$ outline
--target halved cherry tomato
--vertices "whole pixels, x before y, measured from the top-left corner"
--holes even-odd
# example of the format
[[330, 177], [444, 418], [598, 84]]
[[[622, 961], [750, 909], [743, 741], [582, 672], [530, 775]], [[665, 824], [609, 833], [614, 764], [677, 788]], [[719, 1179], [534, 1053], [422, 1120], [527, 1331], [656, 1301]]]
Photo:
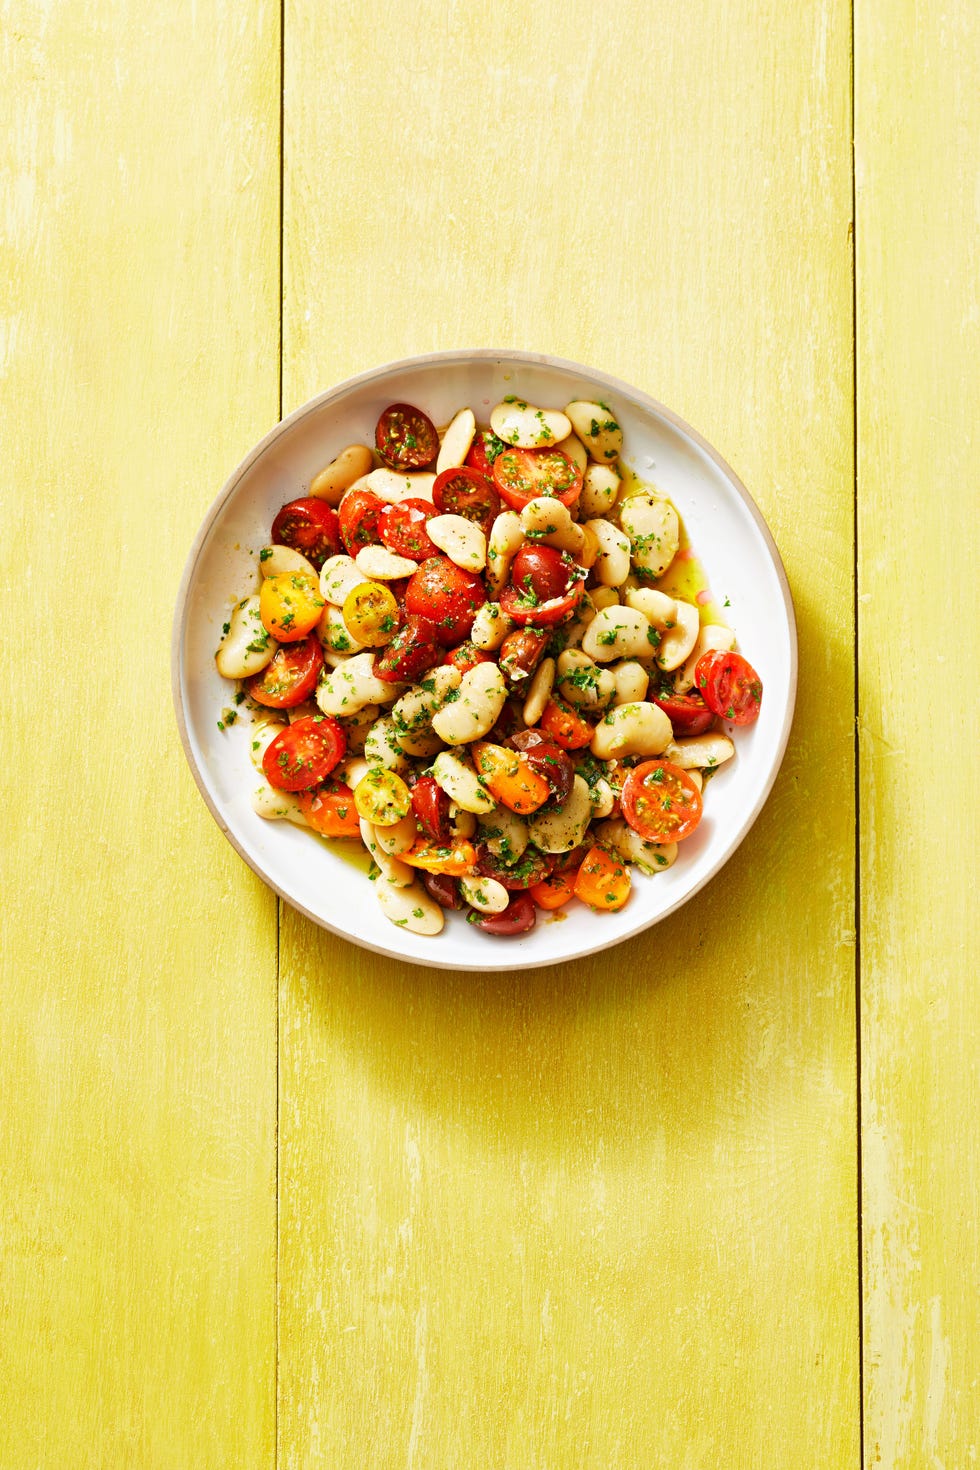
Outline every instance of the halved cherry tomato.
[[500, 937], [513, 937], [529, 931], [536, 925], [537, 912], [533, 900], [528, 893], [514, 893], [506, 909], [499, 913], [485, 914], [472, 909], [467, 917], [474, 926], [489, 934]]
[[411, 497], [396, 503], [383, 506], [378, 522], [379, 533], [383, 544], [396, 554], [420, 562], [429, 557], [439, 555], [439, 549], [429, 538], [425, 529], [426, 523], [436, 512], [433, 503], [420, 498]]
[[527, 729], [514, 734], [508, 742], [521, 752], [528, 765], [548, 783], [552, 801], [559, 805], [565, 801], [571, 792], [575, 773], [573, 760], [558, 744], [550, 740], [538, 729]]
[[447, 844], [436, 844], [423, 840], [408, 851], [399, 854], [399, 860], [410, 866], [422, 869], [428, 872], [443, 874], [454, 877], [466, 876], [473, 873], [476, 861], [476, 851], [471, 843], [461, 838]]
[[746, 725], [756, 721], [760, 711], [762, 694], [762, 680], [750, 664], [739, 653], [716, 650], [707, 653], [698, 661], [695, 671], [695, 684], [709, 709], [723, 719], [737, 725]]
[[393, 826], [411, 811], [411, 796], [408, 786], [398, 774], [381, 766], [371, 766], [354, 788], [354, 801], [358, 813], [364, 820], [378, 826]]
[[569, 616], [581, 600], [587, 571], [569, 555], [547, 546], [524, 545], [519, 549], [512, 565], [510, 582], [500, 594], [500, 603], [506, 614], [518, 623], [550, 627]]
[[531, 767], [525, 758], [512, 749], [479, 740], [471, 743], [470, 750], [476, 771], [495, 800], [517, 814], [527, 815], [541, 807], [551, 797], [551, 790], [547, 781]]
[[577, 501], [582, 489], [583, 474], [574, 463], [563, 451], [556, 449], [533, 450], [517, 448], [506, 448], [498, 454], [493, 463], [494, 482], [503, 500], [513, 509], [519, 511], [532, 499], [543, 496], [555, 497], [570, 509]]
[[422, 880], [425, 887], [430, 896], [443, 908], [458, 910], [465, 906], [459, 892], [458, 880], [450, 875], [430, 872], [421, 869]]
[[372, 490], [352, 490], [344, 495], [339, 508], [339, 532], [344, 548], [350, 556], [356, 557], [358, 551], [365, 546], [378, 544], [380, 540], [379, 518], [386, 505]]
[[424, 412], [406, 403], [391, 404], [381, 415], [376, 426], [375, 442], [379, 453], [388, 466], [402, 470], [417, 469], [429, 464], [436, 457], [439, 447], [438, 434], [432, 422]]
[[614, 912], [623, 908], [630, 896], [632, 884], [628, 865], [596, 844], [591, 848], [574, 878], [574, 894], [595, 911]]
[[337, 838], [360, 837], [359, 819], [351, 789], [343, 783], [336, 782], [328, 786], [298, 793], [297, 798], [309, 826], [322, 835]]
[[482, 875], [494, 878], [509, 891], [521, 891], [541, 882], [550, 875], [555, 866], [554, 858], [541, 852], [533, 846], [529, 846], [516, 863], [508, 865], [495, 855], [484, 842], [477, 847], [477, 869]]
[[348, 630], [355, 639], [366, 647], [377, 648], [388, 644], [395, 638], [400, 622], [400, 615], [396, 599], [387, 586], [376, 582], [366, 581], [353, 587], [344, 601], [342, 615]]
[[689, 693], [660, 692], [652, 691], [648, 697], [666, 713], [671, 722], [675, 736], [692, 736], [704, 733], [714, 724], [715, 713], [708, 708], [702, 696], [696, 690]]
[[564, 906], [574, 895], [574, 875], [567, 873], [554, 873], [541, 882], [531, 886], [528, 891], [538, 907], [547, 910], [556, 910]]
[[290, 708], [300, 704], [312, 694], [317, 685], [324, 660], [321, 646], [316, 636], [308, 636], [303, 640], [280, 647], [269, 665], [263, 670], [245, 681], [244, 688], [249, 697], [265, 707]]
[[386, 682], [411, 682], [423, 672], [440, 662], [442, 650], [436, 640], [439, 630], [430, 619], [417, 615], [410, 615], [380, 656], [375, 660], [374, 671], [377, 677]]
[[278, 790], [290, 792], [306, 790], [318, 785], [327, 778], [342, 758], [346, 750], [346, 738], [342, 727], [329, 716], [318, 715], [299, 719], [282, 730], [268, 746], [263, 756], [263, 771], [270, 784]]
[[411, 788], [411, 803], [414, 814], [425, 835], [435, 844], [447, 845], [451, 839], [450, 812], [450, 800], [448, 796], [431, 776], [421, 776]]
[[508, 634], [501, 645], [498, 657], [499, 668], [515, 686], [519, 686], [533, 674], [541, 660], [551, 637], [550, 631], [528, 627], [521, 627]]
[[559, 699], [553, 697], [545, 707], [540, 720], [540, 727], [547, 732], [555, 743], [566, 750], [581, 750], [590, 744], [594, 733], [593, 727], [572, 711], [569, 706]]
[[495, 661], [490, 653], [483, 649], [478, 648], [471, 640], [466, 640], [455, 648], [449, 650], [442, 662], [447, 665], [456, 667], [462, 674], [482, 662], [491, 662]]
[[426, 559], [412, 576], [405, 594], [405, 605], [409, 613], [428, 618], [436, 627], [436, 638], [445, 646], [453, 646], [469, 635], [476, 612], [487, 599], [481, 578], [456, 566], [447, 556], [440, 555]]
[[465, 460], [466, 466], [476, 469], [492, 482], [492, 464], [496, 457], [507, 447], [492, 430], [478, 430]]
[[645, 841], [660, 843], [678, 842], [688, 837], [696, 830], [702, 815], [701, 793], [686, 771], [666, 760], [652, 760], [643, 763], [629, 771], [622, 788], [621, 799], [623, 817], [631, 828]]
[[306, 636], [319, 621], [325, 602], [320, 593], [318, 584], [309, 574], [291, 572], [264, 578], [260, 590], [260, 616], [265, 629], [281, 643], [294, 642]]
[[274, 544], [286, 545], [300, 552], [319, 570], [326, 559], [340, 552], [342, 548], [337, 512], [322, 500], [314, 497], [302, 497], [286, 504], [280, 508], [272, 524], [271, 539]]
[[445, 470], [438, 475], [433, 486], [432, 497], [434, 505], [440, 513], [459, 515], [479, 525], [487, 533], [501, 506], [500, 496], [487, 474], [466, 465]]

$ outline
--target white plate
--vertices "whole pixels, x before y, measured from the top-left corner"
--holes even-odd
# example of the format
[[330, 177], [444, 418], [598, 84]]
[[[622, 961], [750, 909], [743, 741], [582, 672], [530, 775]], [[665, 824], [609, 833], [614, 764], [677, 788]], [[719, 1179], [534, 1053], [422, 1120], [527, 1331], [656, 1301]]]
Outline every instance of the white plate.
[[[416, 963], [460, 970], [511, 970], [554, 964], [601, 951], [649, 927], [684, 904], [716, 874], [748, 832], [771, 790], [788, 740], [795, 697], [797, 654], [791, 595], [778, 553], [759, 511], [733, 472], [693, 429], [647, 395], [615, 379], [567, 361], [511, 351], [474, 350], [437, 353], [384, 366], [349, 380], [300, 408], [275, 428], [236, 469], [209, 511], [190, 553], [177, 602], [173, 644], [173, 690], [180, 731], [188, 761], [212, 815], [240, 855], [281, 896], [319, 925], [370, 950]], [[602, 399], [611, 404], [624, 432], [624, 461], [675, 503], [717, 601], [728, 603], [739, 646], [765, 684], [760, 719], [735, 733], [736, 755], [708, 784], [703, 821], [669, 870], [649, 878], [636, 874], [630, 903], [618, 914], [598, 915], [575, 903], [557, 923], [542, 913], [530, 934], [510, 939], [487, 937], [453, 912], [442, 934], [429, 939], [403, 931], [385, 920], [365, 874], [320, 838], [289, 823], [264, 821], [251, 810], [250, 795], [257, 783], [248, 750], [248, 720], [219, 732], [218, 720], [233, 691], [215, 669], [214, 654], [232, 604], [257, 582], [254, 553], [267, 541], [270, 523], [281, 504], [304, 494], [313, 476], [349, 442], [372, 443], [378, 415], [393, 401], [414, 402], [440, 424], [465, 404], [486, 425], [491, 407], [509, 392], [545, 407], [561, 407], [573, 398]]]

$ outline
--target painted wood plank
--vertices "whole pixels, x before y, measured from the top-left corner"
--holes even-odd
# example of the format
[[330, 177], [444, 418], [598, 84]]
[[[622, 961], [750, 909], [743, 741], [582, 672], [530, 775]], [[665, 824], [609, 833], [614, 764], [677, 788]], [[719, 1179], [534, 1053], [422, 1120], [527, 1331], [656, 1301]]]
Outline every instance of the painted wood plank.
[[853, 1467], [859, 1456], [852, 669], [852, 425], [848, 6], [829, 0], [802, 7], [736, 4], [437, 6], [287, 0], [285, 15], [285, 250], [284, 393], [287, 410], [346, 374], [406, 353], [470, 343], [550, 350], [632, 379], [688, 416], [736, 466], [766, 512], [786, 559], [800, 618], [802, 683], [796, 732], [772, 803], [726, 871], [689, 910], [601, 960], [525, 977], [461, 977], [384, 962], [330, 939], [287, 910], [281, 934], [280, 1222], [280, 1462], [285, 1470], [315, 1464], [688, 1466], [798, 1463]]
[[[855, 34], [859, 440], [859, 550], [863, 1196], [866, 1465], [874, 1468], [967, 1466], [980, 1455], [980, 1223], [980, 1156], [978, 1152], [980, 1000], [976, 986], [978, 939], [974, 862], [978, 784], [975, 759], [977, 635], [973, 611], [979, 478], [976, 447], [980, 407], [980, 13], [965, 0], [931, 10], [908, 2], [884, 7], [857, 0]], [[924, 610], [949, 630], [923, 637]]]
[[182, 565], [198, 523], [234, 463], [278, 415], [279, 7], [240, 7], [211, 0], [162, 6], [11, 2], [0, 25], [3, 197], [0, 342], [5, 690], [0, 706], [3, 761], [3, 1128], [0, 1140], [0, 1462], [9, 1467], [271, 1466], [275, 1439], [276, 903], [220, 838], [184, 766], [169, 698], [169, 628]]

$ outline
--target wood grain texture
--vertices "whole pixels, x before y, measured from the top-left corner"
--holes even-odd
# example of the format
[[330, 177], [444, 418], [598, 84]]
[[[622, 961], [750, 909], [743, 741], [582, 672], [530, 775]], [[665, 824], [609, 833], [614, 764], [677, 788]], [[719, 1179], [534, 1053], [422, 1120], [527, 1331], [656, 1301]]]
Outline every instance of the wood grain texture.
[[[978, 784], [975, 758], [977, 635], [973, 612], [978, 494], [977, 426], [980, 421], [980, 14], [965, 0], [932, 11], [909, 2], [884, 7], [858, 0], [855, 30], [859, 407], [859, 546], [863, 1195], [865, 1286], [866, 1466], [955, 1468], [975, 1463], [980, 1451], [980, 1158], [978, 1154], [980, 1011], [975, 858]], [[923, 637], [922, 613], [928, 608], [955, 636]]]
[[267, 1466], [274, 1459], [276, 905], [215, 830], [182, 760], [170, 698], [170, 623], [183, 561], [197, 525], [232, 464], [277, 417], [279, 6], [256, 4], [246, 26], [236, 5], [37, 4], [14, 0], [0, 26], [2, 206], [0, 335], [4, 696], [0, 703], [3, 761], [3, 1130], [0, 1142], [0, 1464], [11, 1467]]
[[348, 373], [415, 351], [471, 344], [549, 350], [632, 379], [689, 418], [733, 462], [766, 513], [786, 561], [801, 624], [801, 694], [792, 746], [769, 807], [724, 873], [683, 913], [601, 959], [527, 977], [460, 977], [388, 963], [346, 947], [284, 910], [281, 938], [279, 1463], [287, 1470], [325, 1463], [424, 1466], [854, 1466], [859, 1457], [853, 786], [850, 10], [836, 0], [796, 7], [732, 4], [474, 6], [287, 2], [285, 14], [284, 393], [286, 411]]

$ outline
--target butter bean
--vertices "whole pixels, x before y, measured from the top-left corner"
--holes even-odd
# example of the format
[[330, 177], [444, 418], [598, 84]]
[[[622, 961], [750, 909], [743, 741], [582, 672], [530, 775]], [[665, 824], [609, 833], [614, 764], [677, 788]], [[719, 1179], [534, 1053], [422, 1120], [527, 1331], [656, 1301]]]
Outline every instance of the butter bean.
[[372, 451], [366, 445], [354, 444], [347, 447], [312, 479], [307, 493], [310, 497], [322, 499], [336, 508], [345, 493], [357, 480], [370, 472], [374, 462]]
[[565, 412], [574, 431], [585, 446], [592, 459], [604, 464], [616, 459], [622, 450], [623, 438], [622, 430], [608, 406], [598, 402], [576, 400], [566, 405]]
[[470, 449], [474, 437], [476, 424], [473, 412], [467, 407], [457, 413], [447, 428], [442, 440], [436, 463], [437, 474], [449, 468], [455, 468], [463, 464]]
[[540, 449], [554, 446], [570, 434], [572, 426], [567, 415], [555, 410], [543, 410], [520, 399], [512, 398], [497, 405], [491, 412], [490, 421], [493, 432], [506, 444], [529, 449]]

